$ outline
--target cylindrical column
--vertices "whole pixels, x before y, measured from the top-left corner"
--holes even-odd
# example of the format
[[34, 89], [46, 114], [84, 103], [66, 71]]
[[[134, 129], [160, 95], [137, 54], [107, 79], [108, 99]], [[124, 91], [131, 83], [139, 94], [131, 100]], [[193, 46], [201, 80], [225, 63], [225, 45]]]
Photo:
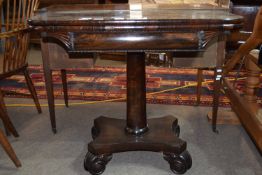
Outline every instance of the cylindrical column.
[[147, 131], [148, 130], [147, 126], [146, 109], [146, 88], [145, 79], [146, 81], [145, 74], [145, 54], [143, 53], [128, 53], [127, 56], [127, 122], [126, 131], [131, 134], [139, 135]]

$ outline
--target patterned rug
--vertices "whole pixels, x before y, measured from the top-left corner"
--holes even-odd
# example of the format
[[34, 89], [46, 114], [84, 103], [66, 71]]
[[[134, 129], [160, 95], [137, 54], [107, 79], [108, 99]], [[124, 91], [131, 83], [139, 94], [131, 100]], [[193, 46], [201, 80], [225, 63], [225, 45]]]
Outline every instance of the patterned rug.
[[[125, 101], [126, 93], [126, 71], [125, 67], [95, 67], [88, 69], [73, 69], [67, 70], [68, 87], [69, 99], [74, 100], [72, 99], [91, 101], [111, 100], [114, 99], [117, 101]], [[171, 69], [165, 68], [147, 67], [146, 70], [147, 102], [155, 104], [164, 104], [187, 105], [195, 105], [196, 101], [196, 77], [197, 69]], [[212, 106], [212, 99], [213, 87], [212, 85], [213, 71], [204, 71], [204, 82], [202, 86], [201, 105], [204, 106]], [[16, 75], [4, 81], [0, 85], [3, 90], [14, 91], [29, 94], [23, 75]], [[29, 70], [38, 94], [39, 98], [46, 98], [46, 94], [43, 74], [43, 70], [41, 66], [30, 66]], [[63, 99], [63, 95], [61, 82], [60, 71], [54, 71], [53, 74], [54, 90], [55, 98], [59, 99]], [[222, 93], [220, 101], [220, 106], [229, 106], [229, 101]], [[244, 80], [238, 80], [238, 87], [241, 91]], [[12, 97], [21, 97], [21, 95], [16, 95]]]

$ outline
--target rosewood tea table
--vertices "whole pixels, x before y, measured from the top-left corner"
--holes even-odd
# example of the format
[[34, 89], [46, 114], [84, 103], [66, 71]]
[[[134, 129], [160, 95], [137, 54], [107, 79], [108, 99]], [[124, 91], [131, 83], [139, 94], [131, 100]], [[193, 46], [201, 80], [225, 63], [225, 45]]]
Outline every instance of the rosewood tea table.
[[217, 53], [217, 69], [216, 73], [218, 82], [224, 55], [225, 34], [233, 30], [239, 29], [242, 24], [242, 17], [231, 14], [225, 9], [207, 5], [202, 5], [138, 4], [118, 4], [96, 5], [81, 5], [63, 5], [53, 6], [39, 10], [34, 17], [29, 20], [30, 26], [36, 31], [41, 33], [42, 41], [42, 54], [44, 60], [49, 60], [50, 43], [55, 43], [63, 48], [66, 53], [72, 58], [83, 57], [87, 54], [93, 53], [112, 52], [127, 52], [127, 114], [126, 119], [116, 119], [102, 116], [95, 119], [92, 131], [93, 140], [88, 145], [88, 152], [84, 162], [84, 166], [86, 170], [95, 175], [103, 173], [107, 164], [111, 159], [113, 153], [129, 151], [144, 151], [163, 152], [164, 158], [170, 165], [171, 170], [175, 173], [183, 174], [191, 167], [192, 163], [191, 157], [186, 148], [186, 142], [179, 138], [179, 127], [177, 118], [170, 115], [159, 118], [147, 119], [146, 104], [145, 52], [152, 51], [164, 51], [162, 52], [184, 50], [193, 51], [203, 51], [211, 40], [216, 39], [219, 45]]

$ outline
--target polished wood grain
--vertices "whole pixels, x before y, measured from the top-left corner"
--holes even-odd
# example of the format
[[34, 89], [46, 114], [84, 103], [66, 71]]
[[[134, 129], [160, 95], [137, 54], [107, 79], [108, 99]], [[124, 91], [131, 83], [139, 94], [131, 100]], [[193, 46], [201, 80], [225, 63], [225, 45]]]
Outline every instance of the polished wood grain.
[[[88, 144], [88, 148], [92, 153], [101, 154], [108, 154], [120, 152], [131, 151], [140, 151], [138, 150], [160, 152], [160, 151], [178, 154], [182, 153], [186, 148], [186, 142], [181, 140], [174, 136], [174, 132], [172, 130], [172, 126], [177, 126], [177, 119], [172, 116], [165, 116], [161, 118], [156, 118], [148, 120], [148, 124], [150, 132], [146, 134], [135, 137], [132, 135], [127, 136], [125, 132], [122, 131], [126, 124], [124, 120], [111, 118], [101, 116], [94, 120], [94, 126], [100, 134], [94, 136], [96, 140]], [[125, 141], [128, 136], [129, 142]], [[166, 147], [166, 144], [171, 145]], [[102, 138], [107, 138], [106, 140]]]
[[[135, 134], [141, 134], [147, 131], [148, 130], [146, 116], [146, 90], [145, 83], [146, 79], [145, 74], [145, 57], [143, 52], [138, 52], [140, 53], [131, 53], [127, 55], [127, 109], [127, 123], [126, 130], [128, 133]], [[137, 65], [141, 65], [139, 66], [137, 68]], [[135, 106], [140, 106], [138, 107]]]
[[[84, 168], [92, 174], [102, 174], [107, 164], [111, 159], [113, 153], [127, 151], [141, 150], [163, 152], [164, 158], [170, 165], [170, 169], [175, 173], [184, 173], [191, 168], [192, 162], [191, 156], [186, 149], [186, 143], [179, 138], [180, 127], [176, 118], [171, 116], [155, 119], [147, 119], [145, 91], [146, 84], [145, 79], [145, 51], [176, 51], [180, 50], [197, 51], [205, 50], [207, 45], [215, 38], [218, 40], [218, 49], [217, 70], [219, 76], [221, 73], [225, 44], [225, 33], [230, 31], [239, 29], [242, 25], [242, 17], [230, 13], [223, 8], [206, 5], [201, 5], [196, 7], [191, 5], [171, 5], [145, 4], [133, 6], [132, 4], [108, 4], [104, 5], [73, 5], [69, 6], [63, 5], [53, 6], [40, 10], [29, 22], [32, 29], [41, 33], [43, 59], [51, 63], [50, 55], [53, 51], [48, 45], [52, 43], [58, 45], [68, 53], [69, 58], [76, 58], [76, 56], [84, 56], [89, 53], [122, 52], [127, 54], [127, 116], [126, 120], [115, 119], [104, 117], [97, 118], [92, 129], [92, 135], [94, 140], [89, 143], [88, 150], [84, 163]], [[47, 72], [51, 69], [47, 66], [44, 66]]]
[[[130, 4], [107, 4], [103, 5], [99, 4], [74, 4], [69, 6], [65, 5], [50, 6], [41, 10], [30, 20], [29, 24], [36, 26], [42, 26], [51, 25], [58, 26], [66, 23], [65, 29], [70, 26], [81, 25], [85, 26], [99, 24], [98, 26], [103, 26], [103, 24], [118, 24], [117, 26], [137, 24], [138, 25], [147, 22], [147, 26], [150, 24], [162, 23], [163, 27], [170, 26], [172, 31], [172, 24], [180, 24], [183, 25], [175, 27], [186, 27], [186, 24], [191, 27], [189, 22], [196, 22], [194, 28], [204, 26], [212, 28], [222, 27], [223, 28], [237, 26], [237, 23], [242, 23], [240, 16], [229, 13], [227, 9], [205, 5], [194, 6], [187, 4], [176, 5], [164, 4], [140, 4], [142, 5], [137, 7]], [[77, 8], [78, 13], [74, 13]], [[184, 22], [181, 24], [181, 19]], [[215, 23], [215, 26], [210, 25]], [[158, 11], [158, 14], [154, 13]], [[110, 29], [106, 30], [110, 32]], [[136, 25], [134, 25], [134, 30]]]
[[[154, 50], [165, 51], [174, 51], [182, 48], [186, 46], [190, 49], [199, 49], [205, 47], [200, 43], [205, 43], [211, 41], [215, 34], [208, 38], [200, 38], [198, 31], [204, 30], [213, 31], [219, 31], [234, 30], [240, 28], [242, 24], [241, 17], [232, 15], [223, 9], [219, 9], [206, 10], [205, 6], [201, 8], [194, 8], [189, 5], [177, 6], [155, 5], [142, 5], [142, 10], [134, 11], [135, 15], [133, 20], [131, 6], [126, 4], [120, 5], [111, 5], [73, 5], [67, 10], [68, 6], [54, 6], [39, 11], [29, 22], [38, 31], [49, 31], [44, 34], [43, 38], [52, 38], [61, 42], [64, 48], [72, 54], [79, 54], [87, 52], [108, 52], [112, 51], [126, 52], [127, 50], [140, 51], [150, 51]], [[158, 41], [158, 46], [153, 46], [152, 41]], [[73, 9], [78, 9], [79, 13], [75, 14]], [[107, 38], [103, 38], [104, 34], [107, 34]], [[158, 11], [158, 15], [154, 15], [156, 11]], [[54, 32], [54, 28], [59, 34]], [[139, 47], [132, 48], [134, 45]], [[99, 7], [104, 10], [98, 10]], [[88, 43], [84, 38], [88, 39]], [[137, 12], [139, 12], [137, 17]]]

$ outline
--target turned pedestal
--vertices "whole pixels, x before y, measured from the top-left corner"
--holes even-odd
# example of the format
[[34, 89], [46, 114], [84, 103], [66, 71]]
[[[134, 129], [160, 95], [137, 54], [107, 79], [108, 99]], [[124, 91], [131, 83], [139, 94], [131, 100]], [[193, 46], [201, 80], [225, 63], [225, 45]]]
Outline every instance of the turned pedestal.
[[128, 53], [127, 62], [127, 115], [126, 119], [117, 119], [105, 117], [102, 116], [95, 119], [93, 128], [92, 129], [92, 133], [93, 141], [88, 144], [88, 151], [84, 163], [84, 168], [92, 174], [97, 175], [103, 173], [107, 164], [111, 159], [113, 153], [131, 151], [144, 151], [163, 152], [164, 158], [169, 162], [171, 170], [175, 173], [181, 174], [186, 172], [192, 166], [192, 161], [190, 156], [186, 149], [186, 142], [178, 138], [180, 130], [177, 119], [172, 116], [167, 116], [160, 118], [147, 119], [146, 110], [146, 93], [145, 64], [144, 53]]

